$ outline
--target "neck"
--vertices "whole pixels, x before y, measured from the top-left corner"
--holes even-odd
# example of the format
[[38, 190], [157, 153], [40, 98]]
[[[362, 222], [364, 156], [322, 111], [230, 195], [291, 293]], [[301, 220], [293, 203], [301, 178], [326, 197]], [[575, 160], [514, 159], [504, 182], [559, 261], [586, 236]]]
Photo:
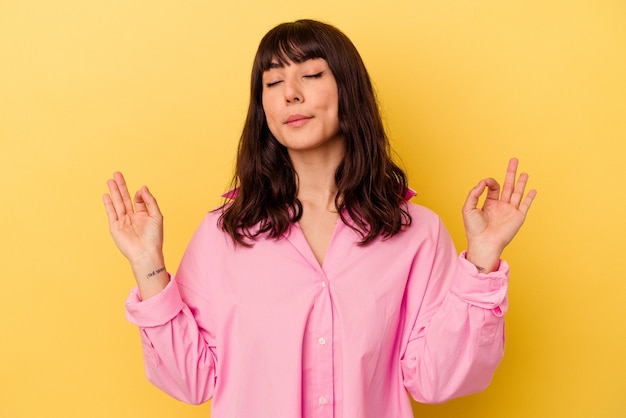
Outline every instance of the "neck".
[[310, 207], [325, 208], [335, 212], [335, 198], [337, 194], [337, 186], [335, 180], [335, 174], [337, 169], [343, 158], [343, 147], [342, 147], [334, 152], [322, 152], [290, 153], [291, 160], [298, 177], [298, 186], [297, 197], [305, 207]]

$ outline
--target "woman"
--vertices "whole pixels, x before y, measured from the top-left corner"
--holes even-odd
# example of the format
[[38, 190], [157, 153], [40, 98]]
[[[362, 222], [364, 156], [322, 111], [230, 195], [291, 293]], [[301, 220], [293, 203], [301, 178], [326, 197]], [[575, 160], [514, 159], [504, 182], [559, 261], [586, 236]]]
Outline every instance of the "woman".
[[[228, 203], [208, 214], [190, 242], [175, 278], [166, 272], [162, 249], [162, 217], [155, 199], [144, 186], [131, 198], [122, 175], [116, 172], [104, 200], [113, 239], [130, 262], [138, 285], [127, 301], [127, 318], [140, 327], [148, 378], [166, 392], [185, 402], [200, 403], [212, 399], [212, 417], [413, 417], [407, 389], [418, 402], [438, 402], [482, 390], [488, 384], [503, 354], [508, 267], [499, 257], [523, 223], [536, 191], [524, 192], [528, 175], [516, 176], [517, 160], [510, 161], [502, 191], [494, 179], [481, 180], [470, 192], [463, 209], [468, 249], [457, 257], [452, 241], [437, 215], [408, 201], [412, 195], [403, 172], [391, 161], [388, 142], [369, 77], [357, 50], [345, 35], [332, 26], [308, 19], [276, 26], [261, 41], [252, 69], [250, 106], [240, 142], [234, 184]], [[488, 193], [482, 209], [476, 206], [486, 188]]]

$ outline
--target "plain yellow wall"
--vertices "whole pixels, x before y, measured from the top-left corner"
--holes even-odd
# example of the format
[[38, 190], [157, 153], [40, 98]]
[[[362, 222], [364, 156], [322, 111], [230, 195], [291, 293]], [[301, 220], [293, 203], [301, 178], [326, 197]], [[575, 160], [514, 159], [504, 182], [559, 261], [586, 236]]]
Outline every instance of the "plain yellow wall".
[[361, 52], [375, 82], [393, 142], [419, 194], [415, 201], [436, 210], [445, 220], [460, 250], [465, 245], [459, 211], [468, 189], [484, 176], [502, 177], [508, 157], [517, 156], [540, 192], [524, 229], [504, 255], [512, 266], [506, 356], [489, 389], [481, 394], [434, 406], [415, 405], [416, 417], [626, 417], [626, 286], [624, 209], [626, 205], [626, 3], [621, 0], [432, 1], [318, 0], [314, 2], [255, 1], [1, 0], [0, 9], [0, 262], [3, 280], [0, 295], [0, 417], [209, 417], [209, 405], [194, 407], [177, 402], [151, 386], [144, 377], [138, 333], [124, 318], [123, 302], [133, 282], [128, 266], [109, 238], [101, 197], [112, 170], [123, 170], [133, 188], [146, 183], [157, 196], [166, 216], [166, 254], [170, 270], [174, 270], [195, 227], [228, 185], [235, 150], [247, 103], [249, 70], [258, 41], [275, 24], [305, 16], [336, 24], [350, 36]]

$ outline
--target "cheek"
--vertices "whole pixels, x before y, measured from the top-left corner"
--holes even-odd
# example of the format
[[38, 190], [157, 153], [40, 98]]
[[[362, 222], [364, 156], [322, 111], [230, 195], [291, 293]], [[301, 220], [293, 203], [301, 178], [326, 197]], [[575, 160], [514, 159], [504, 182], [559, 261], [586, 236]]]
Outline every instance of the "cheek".
[[271, 122], [271, 110], [267, 105], [264, 99], [262, 102], [262, 107], [265, 118], [266, 121], [269, 126]]
[[264, 95], [262, 98], [262, 105], [265, 116], [268, 123], [269, 124], [271, 120], [275, 119], [275, 113], [273, 109], [271, 104], [272, 102]]
[[335, 91], [335, 93], [330, 100], [328, 106], [328, 111], [329, 115], [338, 120], [339, 114], [339, 106], [338, 97]]
[[263, 100], [262, 104], [266, 123], [271, 133], [276, 137], [277, 135], [277, 131], [276, 127], [278, 126], [274, 112], [272, 112], [272, 108]]
[[330, 88], [326, 91], [324, 101], [325, 101], [326, 107], [329, 112], [333, 112], [338, 114], [339, 103], [339, 99], [337, 90], [332, 88]]

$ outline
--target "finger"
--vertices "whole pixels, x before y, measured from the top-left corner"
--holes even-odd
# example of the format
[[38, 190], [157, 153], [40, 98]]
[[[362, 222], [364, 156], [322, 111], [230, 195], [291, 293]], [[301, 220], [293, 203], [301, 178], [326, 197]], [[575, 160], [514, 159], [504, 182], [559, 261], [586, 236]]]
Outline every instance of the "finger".
[[463, 212], [468, 212], [476, 208], [477, 208], [478, 203], [481, 196], [484, 192], [486, 185], [485, 180], [481, 180], [475, 187], [470, 190], [466, 199], [465, 203], [463, 207]]
[[107, 216], [110, 224], [111, 224], [118, 220], [117, 212], [116, 211], [111, 198], [108, 194], [104, 194], [103, 196], [103, 200]]
[[518, 158], [511, 158], [508, 165], [502, 192], [501, 200], [506, 202], [510, 202], [515, 186], [516, 175], [518, 164]]
[[114, 172], [114, 179], [118, 187], [126, 213], [133, 213], [133, 207], [132, 200], [123, 176], [121, 172]]
[[121, 217], [126, 215], [126, 208], [122, 198], [121, 193], [119, 189], [118, 184], [115, 180], [111, 179], [107, 181], [107, 186], [108, 186], [113, 207], [116, 213], [116, 218], [118, 219]]
[[525, 215], [526, 215], [531, 206], [532, 202], [533, 202], [535, 197], [536, 197], [537, 191], [533, 189], [529, 191], [527, 195], [521, 203], [519, 207], [519, 210]]
[[135, 207], [136, 212], [148, 212], [147, 207], [143, 197], [143, 188], [136, 192], [134, 199]]
[[484, 180], [487, 188], [488, 188], [488, 190], [486, 198], [492, 200], [498, 200], [500, 197], [500, 186], [498, 182], [494, 179], [492, 178], [488, 178]]
[[524, 173], [521, 173], [518, 180], [513, 193], [511, 196], [510, 203], [514, 205], [516, 208], [519, 207], [521, 201], [524, 195], [525, 188], [528, 180], [528, 174]]
[[145, 185], [142, 189], [142, 197], [147, 209], [149, 215], [156, 219], [162, 220], [162, 214], [159, 207], [157, 201], [153, 196]]

